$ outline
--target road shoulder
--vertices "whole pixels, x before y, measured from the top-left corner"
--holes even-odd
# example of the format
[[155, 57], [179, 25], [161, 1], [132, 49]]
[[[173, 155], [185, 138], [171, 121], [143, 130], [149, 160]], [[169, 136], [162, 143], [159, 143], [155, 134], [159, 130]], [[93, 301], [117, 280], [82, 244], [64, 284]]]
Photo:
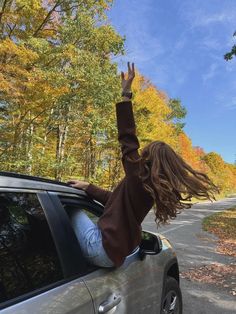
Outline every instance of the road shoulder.
[[[187, 272], [193, 268], [197, 268], [214, 263], [225, 264], [236, 264], [235, 256], [226, 256], [216, 252], [218, 237], [203, 230], [202, 229], [202, 218], [231, 207], [236, 206], [236, 198], [225, 199], [212, 203], [205, 202], [194, 205], [192, 208], [185, 211], [179, 215], [176, 220], [172, 221], [170, 225], [161, 227], [157, 231], [152, 212], [146, 218], [143, 225], [145, 229], [163, 234], [170, 240], [177, 254], [181, 273]], [[181, 278], [181, 284], [184, 306], [184, 313], [189, 314], [201, 314], [205, 313], [210, 314], [233, 314], [236, 310], [236, 303], [235, 296], [231, 295], [223, 288], [213, 284], [190, 281], [185, 278]]]

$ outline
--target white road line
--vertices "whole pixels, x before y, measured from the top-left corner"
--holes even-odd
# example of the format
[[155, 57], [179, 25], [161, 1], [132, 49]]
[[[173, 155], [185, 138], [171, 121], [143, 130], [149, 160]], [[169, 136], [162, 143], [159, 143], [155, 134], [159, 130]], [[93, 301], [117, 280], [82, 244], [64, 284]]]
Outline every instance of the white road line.
[[202, 220], [204, 217], [200, 219], [195, 219], [188, 222], [182, 225], [177, 226], [172, 228], [165, 231], [163, 231], [159, 230], [161, 234], [164, 234], [174, 230], [178, 229], [182, 227], [185, 227], [191, 225], [196, 222], [201, 221], [202, 221]]
[[162, 234], [164, 234], [169, 232], [180, 228], [185, 226], [187, 225], [182, 225], [175, 227], [165, 231], [162, 231], [160, 230], [161, 235]]
[[[204, 216], [199, 219], [193, 219], [184, 224], [180, 225], [174, 227], [164, 231], [160, 230], [158, 230], [158, 233], [165, 234], [174, 230], [191, 225], [196, 222], [201, 221], [203, 221], [201, 220], [207, 216], [203, 215]], [[227, 206], [220, 207], [222, 206], [222, 205], [218, 208], [214, 210], [210, 209], [204, 209], [207, 211], [212, 211], [213, 213], [216, 212], [224, 210], [230, 208], [229, 204], [226, 203]], [[143, 227], [145, 228], [145, 223], [146, 225], [150, 224], [153, 224], [153, 221], [148, 221], [143, 223]], [[195, 216], [196, 218], [196, 214], [192, 213], [187, 213], [191, 216]], [[216, 204], [219, 205], [221, 204]], [[210, 215], [210, 212], [209, 213]]]

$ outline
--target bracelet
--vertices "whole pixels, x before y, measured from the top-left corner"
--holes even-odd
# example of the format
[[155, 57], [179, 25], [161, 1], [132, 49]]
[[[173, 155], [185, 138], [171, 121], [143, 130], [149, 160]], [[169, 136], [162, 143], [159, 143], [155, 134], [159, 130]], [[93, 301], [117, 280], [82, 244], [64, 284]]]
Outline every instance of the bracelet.
[[131, 91], [122, 91], [122, 95], [120, 96], [125, 97], [126, 97], [130, 99], [132, 98], [133, 94]]

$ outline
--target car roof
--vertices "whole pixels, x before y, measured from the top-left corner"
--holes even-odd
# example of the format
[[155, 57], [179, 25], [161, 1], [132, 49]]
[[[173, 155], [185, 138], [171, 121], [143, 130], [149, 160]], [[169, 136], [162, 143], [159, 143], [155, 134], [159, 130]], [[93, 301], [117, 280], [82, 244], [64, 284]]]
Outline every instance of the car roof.
[[50, 179], [34, 176], [27, 175], [11, 172], [1, 172], [0, 170], [0, 188], [7, 188], [26, 189], [43, 190], [59, 192], [76, 194], [82, 196], [86, 196], [87, 194], [82, 190], [76, 189], [71, 187], [66, 183]]

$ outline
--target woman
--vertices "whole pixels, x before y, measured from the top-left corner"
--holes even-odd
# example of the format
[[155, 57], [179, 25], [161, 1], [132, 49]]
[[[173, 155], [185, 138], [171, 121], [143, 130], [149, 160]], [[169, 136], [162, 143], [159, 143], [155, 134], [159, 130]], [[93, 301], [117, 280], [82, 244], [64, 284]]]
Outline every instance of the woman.
[[139, 144], [135, 131], [135, 124], [133, 115], [131, 99], [132, 95], [131, 90], [132, 82], [135, 76], [134, 63], [131, 67], [128, 62], [128, 76], [125, 80], [125, 74], [121, 72], [123, 100], [116, 104], [116, 109], [118, 133], [118, 139], [121, 145], [122, 155], [122, 162], [125, 172], [125, 176], [113, 192], [104, 190], [90, 183], [74, 180], [67, 182], [73, 187], [84, 190], [91, 197], [104, 205], [104, 212], [98, 221], [97, 225], [93, 224], [84, 212], [79, 210], [72, 213], [72, 222], [84, 254], [90, 262], [103, 267], [121, 266], [125, 258], [141, 243], [141, 224], [150, 209], [155, 205], [156, 222], [164, 223], [171, 219], [175, 218], [177, 213], [182, 209], [190, 207], [190, 203], [185, 203], [193, 197], [205, 199], [214, 199], [213, 193], [217, 191], [217, 187], [211, 182], [208, 176], [191, 168], [170, 146], [163, 142], [155, 141], [146, 146], [142, 151], [140, 156], [138, 150]]

